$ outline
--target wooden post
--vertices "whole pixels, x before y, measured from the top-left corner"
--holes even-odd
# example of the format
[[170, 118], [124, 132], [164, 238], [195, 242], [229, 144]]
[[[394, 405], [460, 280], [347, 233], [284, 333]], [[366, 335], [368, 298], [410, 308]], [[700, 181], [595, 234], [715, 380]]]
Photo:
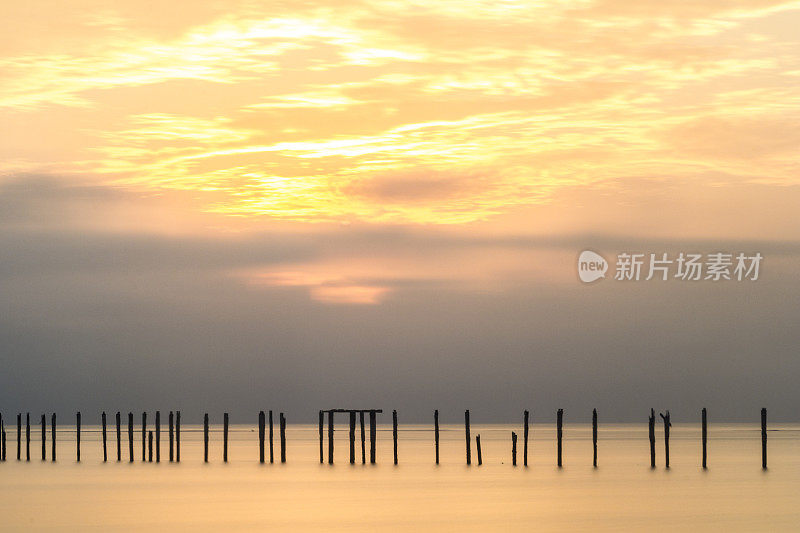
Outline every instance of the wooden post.
[[181, 412], [177, 410], [176, 415], [176, 431], [175, 436], [176, 442], [175, 440], [176, 448], [176, 462], [180, 463], [180, 438], [181, 416]]
[[702, 465], [703, 469], [707, 469], [707, 412], [706, 408], [702, 408], [701, 414], [702, 430]]
[[118, 411], [115, 416], [116, 426], [117, 455], [117, 461], [120, 462], [121, 460], [121, 413]]
[[130, 462], [132, 463], [134, 460], [134, 443], [133, 430], [134, 432], [133, 425], [133, 413], [129, 411], [128, 416], [128, 428], [129, 450]]
[[319, 419], [318, 420], [319, 444], [319, 458], [320, 464], [324, 464], [324, 454], [323, 445], [324, 435], [323, 437], [324, 430], [323, 425], [324, 427], [324, 412], [321, 410], [319, 410], [318, 415]]
[[169, 462], [173, 462], [174, 458], [174, 415], [173, 411], [169, 411], [168, 420], [169, 445]]
[[593, 437], [593, 467], [597, 468], [597, 413], [596, 409], [593, 409], [592, 419]]
[[480, 439], [480, 434], [476, 435], [476, 444], [478, 460], [478, 466], [482, 466], [482, 457]]
[[668, 411], [667, 409], [666, 414], [659, 414], [664, 422], [665, 453], [665, 467], [668, 468], [670, 467], [669, 462], [669, 429], [671, 426], [669, 409]]
[[51, 416], [51, 461], [54, 462], [56, 461], [56, 437], [57, 433], [56, 428], [56, 413], [52, 413]]
[[434, 428], [435, 450], [435, 457], [436, 463], [438, 466], [439, 462], [439, 413], [437, 408], [434, 413]]
[[208, 456], [209, 434], [209, 418], [208, 413], [204, 413], [204, 462], [208, 464]]
[[265, 413], [263, 410], [259, 412], [259, 460], [261, 464], [265, 464], [265, 426], [266, 424]]
[[377, 430], [376, 419], [376, 414], [375, 410], [371, 410], [369, 415], [370, 431], [370, 463], [375, 465], [376, 459], [376, 434]]
[[761, 430], [762, 452], [762, 469], [767, 469], [767, 412], [766, 408], [761, 408]]
[[516, 466], [517, 464], [517, 435], [516, 433], [512, 431], [512, 466]]
[[286, 463], [286, 436], [285, 432], [286, 428], [286, 419], [283, 413], [279, 413], [280, 434], [281, 456], [281, 463]]
[[393, 410], [393, 442], [394, 460], [394, 464], [397, 465], [398, 463], [398, 431], [397, 414], [396, 410]]
[[[528, 450], [529, 428], [529, 411], [525, 409], [524, 414], [523, 441], [523, 462], [524, 466], [528, 466]], [[514, 437], [515, 443], [516, 441], [516, 437]]]
[[107, 463], [107, 420], [105, 411], [103, 411], [101, 415], [102, 432], [103, 452], [103, 461]]
[[328, 413], [328, 464], [334, 464], [334, 414], [333, 410], [329, 410]]
[[21, 459], [21, 413], [18, 413], [17, 418], [17, 460], [20, 461]]
[[2, 457], [2, 461], [5, 462], [6, 460], [6, 431], [3, 422], [0, 426], [0, 439], [2, 439], [0, 454]]
[[142, 462], [146, 462], [146, 439], [147, 435], [146, 426], [146, 412], [142, 412], [142, 424], [141, 428], [142, 440]]
[[158, 410], [156, 411], [155, 428], [155, 450], [156, 462], [160, 464], [160, 411]]
[[469, 410], [465, 410], [465, 423], [466, 445], [466, 464], [471, 466], [471, 448], [470, 425], [470, 415]]
[[563, 409], [558, 409], [557, 414], [557, 463], [559, 468], [562, 467], [562, 450], [563, 428]]
[[651, 408], [651, 412], [648, 420], [649, 428], [650, 455], [651, 461], [651, 468], [655, 468], [656, 464], [655, 445], [655, 418], [654, 409]]
[[41, 436], [42, 434], [41, 443], [41, 460], [46, 462], [46, 415], [42, 413], [41, 418]]
[[227, 463], [228, 457], [228, 441], [229, 419], [229, 414], [226, 412], [223, 417], [223, 442], [224, 440], [223, 449], [223, 459], [225, 463]]
[[355, 464], [355, 438], [356, 422], [356, 418], [355, 411], [350, 411], [349, 414], [350, 429], [349, 433], [350, 455], [350, 464]]
[[269, 438], [270, 460], [271, 465], [274, 463], [273, 442], [274, 441], [273, 436], [273, 414], [272, 410], [269, 410]]
[[365, 440], [365, 422], [364, 411], [360, 411], [359, 414], [360, 427], [361, 447], [362, 464], [366, 464]]
[[152, 463], [153, 461], [153, 432], [152, 430], [148, 432], [148, 462]]
[[26, 412], [26, 461], [30, 461], [30, 414]]
[[76, 450], [77, 458], [77, 462], [80, 462], [80, 457], [81, 457], [80, 453], [81, 439], [81, 413], [77, 411], [76, 418], [76, 443], [77, 445]]

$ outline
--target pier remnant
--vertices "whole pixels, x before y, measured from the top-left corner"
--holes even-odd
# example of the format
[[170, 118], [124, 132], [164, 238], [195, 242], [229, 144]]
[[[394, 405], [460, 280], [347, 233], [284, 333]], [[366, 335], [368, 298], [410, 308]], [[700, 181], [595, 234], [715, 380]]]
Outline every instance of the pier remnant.
[[528, 467], [528, 450], [529, 428], [529, 411], [525, 409], [524, 413], [523, 436], [523, 460], [524, 466]]
[[362, 464], [366, 464], [365, 445], [365, 422], [364, 411], [360, 411], [359, 414], [360, 431], [361, 447], [361, 452]]
[[762, 469], [767, 469], [767, 409], [762, 407], [761, 412], [761, 430], [762, 452]]
[[77, 411], [76, 416], [76, 448], [77, 462], [80, 462], [81, 456], [81, 449], [80, 451], [81, 443], [81, 413]]
[[323, 439], [324, 427], [323, 429], [324, 423], [324, 412], [321, 410], [319, 410], [318, 415], [319, 419], [318, 420], [319, 444], [319, 460], [320, 464], [324, 463]]
[[52, 413], [51, 416], [51, 461], [54, 462], [56, 461], [56, 437], [57, 433], [56, 428], [56, 413]]
[[397, 411], [393, 409], [393, 448], [394, 464], [397, 465], [398, 463], [398, 430]]
[[265, 462], [265, 428], [266, 422], [265, 413], [263, 410], [259, 412], [259, 452], [259, 462], [264, 465]]
[[663, 419], [664, 423], [665, 452], [665, 466], [667, 469], [670, 467], [669, 458], [669, 433], [671, 425], [670, 418], [670, 414], [669, 410], [666, 410], [666, 414], [659, 413], [659, 416]]
[[557, 464], [559, 468], [562, 467], [562, 451], [563, 429], [563, 409], [558, 409], [557, 412]]
[[42, 414], [40, 419], [41, 423], [41, 460], [46, 462], [46, 415]]
[[208, 464], [208, 457], [209, 435], [209, 417], [208, 413], [204, 413], [204, 462]]
[[175, 440], [176, 446], [176, 462], [180, 463], [180, 439], [181, 417], [181, 412], [178, 410], [176, 413], [176, 431], [175, 435], [176, 441]]
[[517, 435], [516, 433], [512, 431], [511, 433], [512, 437], [512, 466], [516, 466], [517, 464]]
[[169, 411], [168, 420], [169, 445], [169, 462], [173, 462], [174, 458], [174, 415], [173, 411]]
[[434, 428], [435, 450], [435, 456], [436, 464], [439, 465], [439, 413], [437, 408], [434, 413]]
[[141, 428], [142, 440], [142, 462], [146, 462], [146, 440], [147, 434], [146, 425], [147, 413], [143, 411], [142, 416], [142, 424]]
[[128, 427], [129, 449], [130, 463], [134, 462], [134, 438], [133, 434], [134, 430], [133, 425], [133, 413], [129, 411], [128, 416]]
[[148, 462], [152, 463], [153, 461], [153, 432], [152, 430], [148, 432]]
[[705, 469], [707, 468], [707, 412], [706, 408], [702, 408], [701, 414], [702, 432], [702, 468]]
[[274, 463], [273, 442], [274, 441], [273, 434], [273, 411], [269, 409], [269, 438], [270, 460], [271, 465]]
[[118, 411], [115, 416], [116, 426], [116, 431], [117, 453], [117, 462], [121, 462], [121, 413]]
[[650, 449], [651, 468], [655, 468], [656, 464], [655, 445], [655, 418], [654, 409], [651, 408], [651, 412], [648, 420]]
[[107, 422], [106, 413], [104, 410], [101, 414], [102, 433], [103, 451], [103, 461], [107, 463]]
[[476, 445], [478, 461], [478, 466], [482, 466], [482, 458], [481, 447], [480, 434], [476, 434]]
[[160, 464], [160, 411], [158, 410], [156, 411], [155, 426], [155, 450], [156, 462]]
[[281, 457], [281, 463], [286, 463], [286, 419], [283, 412], [280, 412], [279, 415], [280, 435]]
[[356, 415], [355, 411], [350, 411], [349, 416], [349, 420], [350, 424], [349, 426], [350, 464], [355, 464], [355, 442], [356, 420]]
[[328, 464], [334, 464], [334, 410], [329, 410], [328, 413]]
[[597, 468], [597, 410], [593, 409], [592, 419], [593, 449], [593, 467]]
[[228, 460], [228, 442], [229, 420], [229, 415], [226, 411], [223, 416], [223, 460], [226, 464]]
[[470, 415], [469, 410], [465, 410], [465, 420], [466, 452], [466, 464], [471, 466], [471, 449], [470, 426]]
[[376, 413], [383, 411], [374, 410], [370, 410], [369, 413], [370, 437], [370, 464], [375, 464], [376, 460], [376, 434], [377, 430]]

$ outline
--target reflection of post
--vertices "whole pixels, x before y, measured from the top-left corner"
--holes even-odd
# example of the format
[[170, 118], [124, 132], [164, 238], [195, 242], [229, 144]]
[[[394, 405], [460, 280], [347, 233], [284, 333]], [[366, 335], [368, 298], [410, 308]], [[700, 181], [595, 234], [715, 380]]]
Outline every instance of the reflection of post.
[[439, 465], [439, 413], [437, 408], [434, 413], [434, 422], [435, 452], [436, 464]]
[[563, 426], [563, 409], [558, 409], [557, 414], [557, 461], [558, 467], [562, 467], [562, 448]]
[[703, 469], [707, 469], [707, 411], [704, 407], [701, 412], [702, 432], [702, 465]]
[[529, 411], [525, 409], [524, 414], [523, 441], [523, 460], [524, 466], [528, 466], [528, 449], [529, 427]]
[[365, 464], [366, 460], [365, 449], [365, 423], [364, 412], [360, 410], [359, 415], [360, 428], [361, 446], [362, 464]]
[[321, 410], [319, 410], [318, 415], [319, 446], [319, 461], [321, 465], [324, 461], [323, 440], [323, 436], [324, 430], [323, 428], [324, 424], [324, 412]]
[[665, 453], [665, 467], [668, 468], [670, 467], [669, 460], [669, 431], [671, 426], [669, 409], [668, 411], [667, 409], [666, 414], [659, 414], [664, 422]]
[[469, 465], [471, 464], [471, 449], [470, 426], [470, 415], [469, 410], [465, 410], [465, 422], [466, 444], [466, 464]]
[[651, 408], [651, 413], [649, 417], [649, 436], [650, 448], [651, 468], [655, 468], [656, 464], [655, 447], [655, 418], [654, 409]]
[[375, 410], [370, 410], [370, 463], [375, 465], [376, 459], [376, 414]]
[[482, 460], [480, 435], [476, 435], [476, 443], [478, 462], [478, 466], [482, 465]]
[[328, 463], [333, 465], [334, 461], [334, 414], [333, 410], [329, 410], [328, 413]]
[[350, 455], [350, 464], [355, 464], [355, 434], [356, 420], [355, 411], [350, 411], [349, 414], [350, 429], [349, 433]]
[[393, 409], [393, 444], [394, 460], [394, 464], [397, 465], [398, 463], [398, 455], [397, 442], [398, 436], [397, 415], [397, 411]]
[[596, 409], [593, 409], [592, 419], [593, 433], [593, 466], [597, 468], [597, 413]]
[[761, 428], [762, 450], [762, 469], [767, 469], [767, 412], [766, 408], [761, 408]]
[[512, 465], [515, 466], [517, 465], [517, 435], [516, 433], [512, 431]]
[[285, 433], [286, 425], [286, 419], [283, 413], [279, 413], [280, 435], [281, 457], [281, 463], [286, 463], [286, 437]]

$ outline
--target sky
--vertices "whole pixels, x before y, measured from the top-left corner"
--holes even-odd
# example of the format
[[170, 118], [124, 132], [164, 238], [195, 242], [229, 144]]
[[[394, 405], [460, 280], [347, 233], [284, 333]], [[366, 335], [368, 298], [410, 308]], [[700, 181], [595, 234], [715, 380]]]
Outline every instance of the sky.
[[[800, 2], [773, 0], [704, 1], [373, 2], [33, 2], [0, 5], [0, 411], [25, 412], [180, 409], [189, 416], [229, 411], [234, 421], [250, 422], [259, 409], [283, 410], [290, 422], [315, 421], [317, 409], [340, 407], [397, 409], [402, 421], [427, 421], [438, 408], [444, 422], [458, 422], [468, 407], [475, 421], [513, 422], [528, 408], [536, 421], [550, 421], [561, 407], [570, 421], [586, 422], [595, 406], [606, 420], [644, 421], [651, 407], [671, 410], [676, 422], [695, 420], [706, 406], [711, 420], [756, 420], [763, 406], [778, 420], [797, 421], [800, 320], [800, 178]], [[721, 252], [763, 255], [757, 281], [615, 281], [613, 261], [619, 253]], [[586, 285], [577, 278], [577, 256], [590, 248], [613, 263], [606, 278]]]

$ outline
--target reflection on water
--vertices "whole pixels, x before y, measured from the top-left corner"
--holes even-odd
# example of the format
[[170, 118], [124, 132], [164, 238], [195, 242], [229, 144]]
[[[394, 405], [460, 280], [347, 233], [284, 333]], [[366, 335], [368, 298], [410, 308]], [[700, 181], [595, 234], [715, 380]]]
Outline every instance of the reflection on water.
[[[480, 467], [464, 465], [464, 432], [462, 426], [441, 426], [441, 465], [434, 465], [433, 433], [429, 426], [400, 426], [399, 466], [392, 465], [391, 427], [381, 426], [378, 437], [378, 465], [360, 465], [360, 443], [357, 435], [359, 465], [349, 465], [348, 427], [336, 431], [336, 465], [319, 465], [317, 427], [296, 425], [287, 427], [287, 464], [258, 464], [257, 426], [231, 426], [228, 464], [222, 462], [221, 427], [213, 427], [209, 465], [203, 463], [202, 427], [183, 426], [180, 464], [169, 464], [167, 434], [162, 424], [162, 464], [141, 463], [141, 432], [135, 432], [135, 463], [127, 463], [127, 431], [123, 428], [123, 463], [116, 463], [115, 431], [109, 427], [109, 463], [103, 464], [99, 428], [86, 426], [82, 432], [81, 464], [75, 462], [74, 431], [58, 430], [58, 463], [44, 462], [40, 461], [39, 427], [32, 428], [31, 463], [22, 462], [17, 463], [15, 427], [8, 431], [8, 462], [0, 464], [0, 527], [4, 530], [132, 530], [166, 526], [178, 530], [324, 529], [507, 530], [762, 530], [797, 530], [800, 524], [800, 426], [776, 426], [769, 433], [769, 471], [761, 471], [760, 428], [746, 425], [710, 425], [708, 471], [701, 470], [700, 427], [675, 425], [671, 433], [671, 470], [664, 470], [662, 434], [658, 432], [658, 468], [650, 470], [647, 424], [600, 426], [599, 468], [592, 469], [591, 427], [575, 425], [565, 427], [564, 468], [556, 468], [555, 428], [534, 425], [528, 468], [511, 466], [511, 430], [519, 433], [518, 464], [523, 464], [520, 426], [472, 425], [472, 435], [481, 434], [484, 464]], [[279, 459], [277, 426], [274, 456]]]

